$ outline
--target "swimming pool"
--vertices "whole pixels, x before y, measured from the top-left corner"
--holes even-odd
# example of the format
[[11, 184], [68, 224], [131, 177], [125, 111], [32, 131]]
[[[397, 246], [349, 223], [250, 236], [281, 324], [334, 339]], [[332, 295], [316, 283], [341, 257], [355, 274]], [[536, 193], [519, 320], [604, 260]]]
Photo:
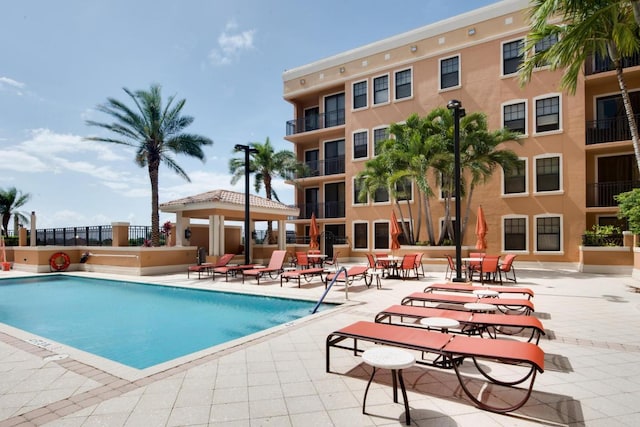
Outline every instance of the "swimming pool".
[[219, 344], [298, 319], [308, 315], [315, 304], [308, 301], [192, 289], [63, 275], [50, 275], [24, 278], [0, 280], [0, 322], [115, 361], [138, 369], [142, 369]]

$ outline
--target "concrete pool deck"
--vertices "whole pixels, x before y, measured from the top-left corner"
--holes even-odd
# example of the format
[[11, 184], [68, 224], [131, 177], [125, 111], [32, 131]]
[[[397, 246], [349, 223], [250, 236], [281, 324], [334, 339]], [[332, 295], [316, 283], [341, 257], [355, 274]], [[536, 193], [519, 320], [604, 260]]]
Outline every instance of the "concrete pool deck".
[[[404, 425], [404, 405], [393, 403], [388, 372], [378, 374], [367, 397], [367, 415], [362, 414], [362, 398], [371, 369], [346, 350], [332, 350], [332, 373], [325, 373], [325, 340], [328, 334], [357, 320], [372, 320], [375, 314], [408, 294], [444, 279], [444, 272], [427, 272], [427, 278], [405, 281], [383, 279], [381, 289], [367, 288], [359, 281], [349, 291], [349, 304], [330, 312], [299, 321], [259, 334], [145, 371], [137, 371], [52, 343], [39, 341], [29, 335], [0, 323], [0, 427], [41, 425], [58, 426], [265, 426], [365, 426]], [[628, 287], [637, 283], [627, 276], [584, 274], [573, 271], [522, 269], [517, 267], [518, 285], [535, 290], [534, 307], [548, 334], [539, 343], [545, 354], [545, 372], [537, 376], [532, 396], [524, 407], [504, 416], [477, 409], [461, 391], [453, 371], [419, 367], [405, 370], [412, 425], [467, 426], [636, 426], [640, 421], [640, 295]], [[122, 280], [143, 281], [209, 289], [239, 291], [316, 300], [325, 290], [317, 278], [299, 288], [291, 282], [280, 288], [280, 280], [242, 283], [238, 280], [186, 278], [186, 273], [149, 277], [108, 276]], [[332, 302], [345, 302], [344, 286], [338, 286], [327, 295]], [[13, 271], [1, 273], [0, 278], [28, 275]]]

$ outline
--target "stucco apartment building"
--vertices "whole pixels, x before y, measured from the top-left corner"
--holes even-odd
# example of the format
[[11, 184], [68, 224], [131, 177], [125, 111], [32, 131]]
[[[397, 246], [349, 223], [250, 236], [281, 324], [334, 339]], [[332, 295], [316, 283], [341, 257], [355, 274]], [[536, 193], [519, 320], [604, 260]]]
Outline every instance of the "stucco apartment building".
[[[389, 220], [392, 207], [387, 193], [383, 191], [363, 203], [358, 201], [354, 177], [375, 154], [376, 142], [386, 138], [389, 124], [404, 122], [413, 112], [423, 116], [436, 107], [446, 107], [449, 100], [460, 100], [466, 112], [486, 112], [490, 130], [506, 127], [523, 132], [522, 144], [510, 142], [503, 145], [517, 153], [521, 161], [518, 171], [508, 177], [499, 169], [488, 183], [476, 189], [470, 222], [463, 239], [463, 246], [475, 245], [475, 208], [482, 203], [488, 226], [488, 254], [516, 253], [519, 260], [546, 263], [574, 263], [578, 261], [582, 234], [594, 224], [619, 223], [613, 195], [628, 190], [638, 182], [638, 173], [616, 78], [606, 61], [594, 59], [587, 63], [574, 96], [559, 89], [561, 73], [542, 68], [534, 71], [530, 85], [520, 87], [516, 71], [523, 57], [522, 45], [528, 31], [527, 0], [507, 0], [283, 72], [284, 98], [293, 105], [293, 119], [287, 122], [286, 139], [292, 143], [298, 160], [304, 161], [313, 173], [297, 181], [296, 200], [301, 215], [295, 221], [298, 234], [307, 235], [310, 213], [316, 212], [325, 248], [330, 253], [333, 235], [346, 238], [348, 256], [353, 257], [387, 249], [389, 245]], [[625, 74], [636, 110], [640, 112], [640, 68], [636, 57], [626, 63]], [[444, 214], [443, 199], [432, 198], [430, 202], [434, 224], [439, 228]], [[535, 48], [544, 49], [549, 45], [542, 43]]]

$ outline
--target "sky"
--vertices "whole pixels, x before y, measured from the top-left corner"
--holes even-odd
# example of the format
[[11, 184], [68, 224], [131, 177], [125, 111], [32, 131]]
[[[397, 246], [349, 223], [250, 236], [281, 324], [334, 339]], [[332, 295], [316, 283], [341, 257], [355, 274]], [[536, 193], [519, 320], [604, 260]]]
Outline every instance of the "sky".
[[[173, 96], [187, 101], [181, 113], [196, 119], [185, 131], [203, 135], [215, 141], [205, 148], [206, 162], [180, 155], [175, 160], [188, 173], [189, 183], [164, 166], [160, 167], [159, 188], [160, 203], [221, 188], [244, 192], [243, 179], [232, 187], [228, 164], [230, 158], [244, 156], [233, 152], [234, 145], [265, 141], [268, 136], [276, 150], [293, 150], [293, 145], [284, 139], [286, 121], [293, 119], [293, 107], [283, 99], [282, 72], [445, 19], [496, 2], [492, 0], [445, 1], [441, 0], [326, 0], [317, 4], [291, 0], [57, 0], [26, 0], [0, 2], [0, 190], [14, 187], [31, 198], [19, 211], [27, 216], [34, 210], [37, 228], [102, 225], [125, 221], [133, 225], [150, 225], [151, 204], [150, 185], [147, 170], [135, 164], [133, 148], [83, 139], [91, 135], [110, 136], [99, 128], [86, 126], [86, 120], [111, 123], [112, 119], [95, 109], [111, 97], [132, 105], [123, 88], [147, 91], [152, 84], [161, 84], [163, 99]], [[293, 188], [277, 179], [273, 185], [283, 203], [294, 204]], [[160, 214], [160, 221], [174, 220], [176, 215]]]

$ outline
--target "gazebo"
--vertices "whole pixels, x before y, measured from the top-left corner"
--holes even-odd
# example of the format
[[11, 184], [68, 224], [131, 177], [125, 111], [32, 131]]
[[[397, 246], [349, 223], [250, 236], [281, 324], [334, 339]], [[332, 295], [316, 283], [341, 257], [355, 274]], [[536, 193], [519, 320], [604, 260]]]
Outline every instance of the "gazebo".
[[[245, 193], [219, 189], [212, 191], [167, 202], [160, 204], [159, 208], [163, 213], [176, 213], [176, 246], [188, 246], [185, 235], [185, 230], [189, 229], [192, 219], [208, 220], [209, 256], [219, 256], [225, 253], [225, 221], [245, 221]], [[250, 208], [250, 220], [253, 224], [257, 221], [278, 221], [278, 249], [285, 249], [286, 243], [286, 219], [299, 216], [299, 209], [290, 207], [279, 202], [250, 194], [249, 198]], [[247, 249], [245, 243], [245, 250], [249, 250], [251, 255], [251, 243]], [[251, 230], [255, 229], [251, 225]]]

